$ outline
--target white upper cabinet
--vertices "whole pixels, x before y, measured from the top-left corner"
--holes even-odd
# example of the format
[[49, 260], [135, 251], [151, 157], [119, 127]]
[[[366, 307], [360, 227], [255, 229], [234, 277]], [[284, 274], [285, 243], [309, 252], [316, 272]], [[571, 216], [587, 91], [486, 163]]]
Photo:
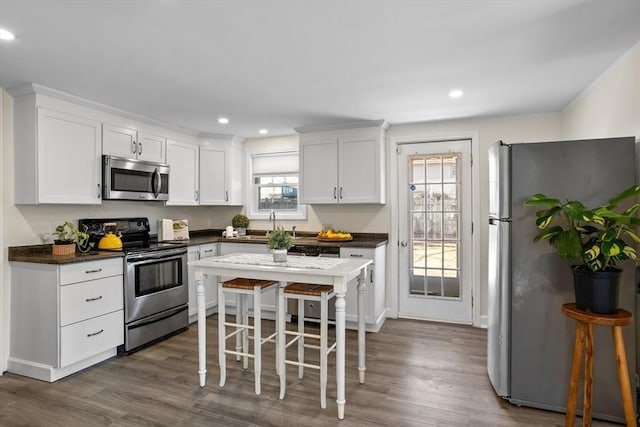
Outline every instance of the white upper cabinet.
[[220, 136], [218, 137], [208, 137], [201, 139], [200, 154], [200, 205], [243, 205], [242, 183], [243, 159], [242, 155], [243, 149], [243, 140], [230, 136]]
[[138, 131], [138, 159], [143, 160], [160, 163], [166, 163], [165, 152], [165, 148], [166, 138], [161, 136], [146, 133]]
[[166, 160], [170, 167], [169, 190], [169, 198], [165, 205], [199, 205], [199, 149], [198, 145], [181, 142], [167, 139], [166, 154]]
[[138, 150], [137, 145], [137, 131], [133, 129], [116, 126], [106, 123], [102, 124], [103, 142], [103, 154], [136, 159]]
[[39, 204], [43, 203], [62, 204], [101, 204], [100, 122], [83, 115], [81, 111], [64, 110], [64, 104], [56, 105], [56, 109], [44, 107], [42, 100], [33, 93], [15, 96], [14, 113], [15, 134], [14, 157], [14, 172], [15, 204]]
[[134, 159], [150, 161], [160, 163], [166, 163], [165, 152], [166, 137], [151, 134], [130, 128], [113, 125], [108, 123], [103, 123], [102, 148], [103, 154]]
[[385, 132], [388, 127], [385, 121], [369, 121], [345, 124], [338, 126], [305, 127], [296, 129], [300, 134], [300, 202], [307, 204], [356, 204], [360, 203], [385, 204], [385, 155], [384, 148]]

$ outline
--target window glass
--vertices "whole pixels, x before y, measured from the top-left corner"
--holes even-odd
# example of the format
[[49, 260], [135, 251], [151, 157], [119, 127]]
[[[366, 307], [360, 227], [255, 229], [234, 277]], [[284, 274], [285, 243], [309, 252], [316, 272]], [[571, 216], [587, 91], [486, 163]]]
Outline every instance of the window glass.
[[299, 182], [298, 167], [298, 152], [273, 152], [269, 153], [254, 153], [247, 156], [250, 165], [249, 169], [250, 173], [249, 180], [251, 187], [248, 193], [249, 197], [247, 213], [250, 219], [267, 219], [271, 211], [275, 211], [278, 219], [306, 219], [306, 207], [298, 203]]

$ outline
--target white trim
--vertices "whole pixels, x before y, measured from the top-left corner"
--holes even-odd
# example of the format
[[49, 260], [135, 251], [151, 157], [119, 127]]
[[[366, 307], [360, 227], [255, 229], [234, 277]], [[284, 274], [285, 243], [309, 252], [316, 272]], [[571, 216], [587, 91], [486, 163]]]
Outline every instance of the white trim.
[[[8, 291], [9, 287], [5, 280], [5, 276], [4, 272], [7, 256], [5, 251], [4, 234], [4, 203], [5, 205], [4, 182], [5, 168], [0, 164], [0, 199], [3, 203], [0, 207], [0, 244], [2, 259], [0, 262], [0, 377], [7, 368], [7, 355], [5, 355], [5, 347], [9, 337], [8, 319], [9, 305]], [[0, 161], [4, 162], [6, 157], [6, 153], [4, 135], [5, 131], [4, 122], [4, 91], [0, 86]]]
[[462, 131], [460, 132], [429, 132], [413, 136], [393, 137], [389, 138], [388, 163], [389, 170], [388, 191], [391, 205], [389, 245], [389, 285], [387, 291], [387, 298], [390, 318], [397, 318], [399, 309], [399, 266], [398, 250], [399, 240], [399, 200], [397, 188], [398, 184], [398, 159], [397, 148], [403, 144], [449, 140], [456, 140], [467, 139], [471, 140], [471, 152], [474, 163], [471, 168], [472, 178], [472, 209], [471, 216], [474, 227], [474, 232], [472, 236], [472, 294], [474, 303], [472, 309], [472, 325], [478, 327], [482, 325], [481, 300], [480, 261], [480, 203], [479, 168], [477, 163], [479, 158], [479, 139], [478, 132], [470, 131]]
[[[251, 157], [254, 155], [265, 154], [273, 155], [271, 154], [296, 152], [298, 150], [283, 147], [279, 148], [245, 150], [245, 185], [245, 213], [250, 220], [260, 220], [269, 221], [269, 213], [259, 213], [253, 211], [254, 191], [252, 165]], [[294, 212], [277, 211], [277, 220], [307, 220], [307, 205], [299, 203], [298, 209]]]
[[298, 133], [304, 133], [328, 131], [351, 129], [356, 129], [368, 127], [372, 127], [381, 128], [386, 131], [391, 126], [384, 120], [363, 120], [359, 121], [341, 123], [324, 125], [315, 125], [300, 127], [293, 129]]
[[149, 125], [155, 126], [196, 137], [199, 136], [199, 131], [172, 123], [164, 122], [103, 104], [50, 88], [34, 83], [28, 83], [8, 90], [9, 94], [15, 98], [26, 95], [35, 94], [47, 96], [59, 100], [115, 115], [124, 118], [140, 122]]

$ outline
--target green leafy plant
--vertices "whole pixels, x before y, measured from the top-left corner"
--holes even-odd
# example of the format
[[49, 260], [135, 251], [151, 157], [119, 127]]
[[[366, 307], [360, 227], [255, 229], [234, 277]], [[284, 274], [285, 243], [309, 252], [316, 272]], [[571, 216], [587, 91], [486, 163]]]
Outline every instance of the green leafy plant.
[[250, 222], [249, 218], [246, 216], [242, 214], [236, 214], [232, 219], [232, 226], [235, 228], [245, 228], [245, 229], [249, 226]]
[[267, 234], [267, 245], [269, 249], [283, 249], [287, 250], [295, 245], [295, 241], [292, 236], [287, 233], [282, 227], [278, 227], [277, 229]]
[[621, 212], [617, 212], [619, 204], [640, 194], [640, 186], [634, 185], [609, 200], [607, 205], [589, 209], [578, 201], [567, 201], [563, 203], [558, 199], [548, 197], [542, 194], [535, 194], [525, 202], [525, 206], [543, 206], [547, 208], [536, 212], [536, 226], [541, 230], [534, 238], [534, 242], [546, 239], [555, 247], [560, 257], [568, 262], [592, 271], [610, 271], [617, 268], [618, 263], [628, 260], [633, 260], [637, 266], [638, 260], [635, 248], [631, 246], [629, 240], [640, 244], [640, 239], [635, 231], [640, 225], [640, 220], [636, 215], [640, 208], [640, 204], [636, 203]]
[[55, 230], [52, 234], [58, 238], [54, 239], [56, 244], [64, 244], [75, 243], [81, 248], [85, 247], [89, 238], [89, 234], [87, 232], [87, 226], [85, 225], [83, 231], [79, 231], [71, 222], [67, 221], [62, 224], [58, 225]]

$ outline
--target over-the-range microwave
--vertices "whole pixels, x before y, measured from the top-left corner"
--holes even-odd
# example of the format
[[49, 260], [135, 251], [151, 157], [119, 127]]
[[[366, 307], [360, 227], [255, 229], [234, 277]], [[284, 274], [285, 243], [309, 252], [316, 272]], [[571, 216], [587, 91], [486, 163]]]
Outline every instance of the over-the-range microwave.
[[139, 160], [130, 159], [114, 156], [102, 155], [102, 198], [108, 200], [140, 200], [161, 201], [168, 200], [169, 190], [169, 165]]

